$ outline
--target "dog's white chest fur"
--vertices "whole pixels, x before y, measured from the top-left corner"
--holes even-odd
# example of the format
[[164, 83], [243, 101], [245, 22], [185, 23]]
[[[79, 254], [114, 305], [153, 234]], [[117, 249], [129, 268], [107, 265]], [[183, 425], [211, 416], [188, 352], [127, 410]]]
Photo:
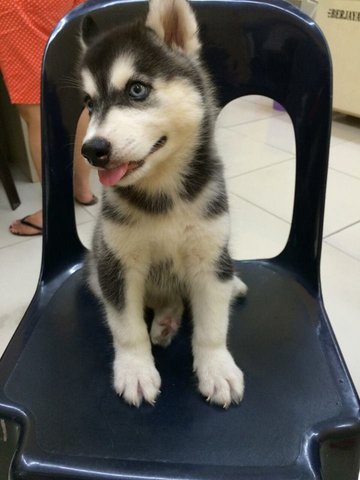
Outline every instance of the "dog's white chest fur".
[[174, 269], [185, 280], [188, 271], [196, 266], [200, 269], [203, 265], [216, 260], [220, 248], [227, 240], [229, 233], [229, 222], [228, 215], [223, 215], [213, 220], [203, 219], [200, 214], [202, 202], [192, 203], [178, 202], [170, 213], [158, 216], [150, 216], [146, 214], [139, 214], [134, 217], [134, 222], [129, 225], [119, 225], [111, 221], [103, 221], [103, 228], [107, 241], [115, 253], [127, 263], [133, 262], [135, 268], [140, 261], [143, 266], [147, 266], [166, 260], [172, 260]]

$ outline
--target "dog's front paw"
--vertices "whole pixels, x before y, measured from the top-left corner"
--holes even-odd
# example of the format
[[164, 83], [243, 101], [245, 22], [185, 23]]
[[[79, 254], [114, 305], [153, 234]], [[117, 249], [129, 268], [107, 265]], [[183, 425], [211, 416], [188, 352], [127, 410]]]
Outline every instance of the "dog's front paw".
[[199, 389], [209, 402], [222, 406], [224, 408], [228, 408], [231, 403], [239, 404], [243, 397], [244, 389], [244, 379], [242, 371], [236, 365], [231, 355], [226, 348], [219, 349], [209, 348], [203, 348], [194, 350], [194, 371], [196, 372], [199, 382]]
[[117, 393], [124, 398], [125, 401], [131, 405], [139, 407], [143, 400], [154, 406], [156, 399], [160, 392], [161, 378], [155, 366], [151, 355], [144, 355], [137, 353], [123, 353], [117, 354], [114, 363], [114, 387]]

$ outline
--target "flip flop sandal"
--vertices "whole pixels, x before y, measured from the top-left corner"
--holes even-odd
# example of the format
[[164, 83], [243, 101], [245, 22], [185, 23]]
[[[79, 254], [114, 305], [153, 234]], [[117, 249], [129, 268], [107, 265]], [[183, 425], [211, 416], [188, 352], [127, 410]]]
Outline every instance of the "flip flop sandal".
[[94, 194], [89, 202], [82, 202], [76, 199], [75, 200], [79, 205], [84, 206], [92, 206], [98, 203], [98, 199]]
[[18, 221], [21, 223], [21, 224], [32, 228], [38, 231], [35, 233], [30, 234], [13, 232], [10, 229], [10, 233], [11, 233], [14, 235], [28, 237], [42, 235], [43, 231], [42, 227], [40, 227], [32, 223], [27, 220], [28, 216]]

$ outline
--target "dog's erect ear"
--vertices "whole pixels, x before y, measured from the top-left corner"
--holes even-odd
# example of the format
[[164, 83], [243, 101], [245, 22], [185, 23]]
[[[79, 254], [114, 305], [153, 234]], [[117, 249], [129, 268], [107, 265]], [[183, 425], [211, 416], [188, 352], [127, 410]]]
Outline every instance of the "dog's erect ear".
[[201, 46], [198, 35], [198, 25], [194, 13], [187, 0], [150, 0], [149, 5], [149, 12], [146, 21], [146, 25], [154, 31], [162, 41], [172, 48], [178, 48], [190, 56], [197, 57]]
[[98, 35], [99, 33], [99, 29], [95, 22], [91, 16], [87, 16], [82, 20], [81, 25], [81, 29], [80, 42], [83, 49], [85, 51], [91, 44]]

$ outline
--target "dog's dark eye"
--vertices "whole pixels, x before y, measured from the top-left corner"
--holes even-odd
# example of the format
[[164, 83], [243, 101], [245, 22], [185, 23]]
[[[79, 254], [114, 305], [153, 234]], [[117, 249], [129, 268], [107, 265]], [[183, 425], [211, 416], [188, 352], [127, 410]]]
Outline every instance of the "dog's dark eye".
[[86, 95], [84, 98], [84, 103], [90, 114], [92, 113], [94, 105], [93, 101], [89, 95]]
[[145, 100], [148, 96], [150, 92], [150, 88], [147, 86], [139, 82], [133, 82], [129, 87], [129, 94], [132, 99], [142, 101], [140, 100]]

